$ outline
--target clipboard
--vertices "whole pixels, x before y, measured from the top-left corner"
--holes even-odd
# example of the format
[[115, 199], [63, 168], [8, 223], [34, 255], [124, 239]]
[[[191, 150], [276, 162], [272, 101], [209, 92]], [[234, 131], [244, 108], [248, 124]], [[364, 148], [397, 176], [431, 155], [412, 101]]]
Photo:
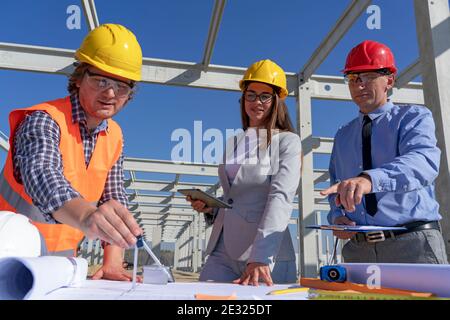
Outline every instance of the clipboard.
[[404, 227], [395, 227], [373, 226], [365, 226], [336, 225], [310, 225], [305, 228], [324, 230], [340, 231], [353, 232], [367, 233], [368, 232], [381, 231], [408, 230]]
[[206, 203], [207, 206], [213, 208], [227, 208], [231, 209], [232, 207], [227, 203], [203, 191], [199, 189], [194, 188], [192, 189], [178, 189], [177, 191], [186, 196], [190, 196], [193, 200], [200, 200]]

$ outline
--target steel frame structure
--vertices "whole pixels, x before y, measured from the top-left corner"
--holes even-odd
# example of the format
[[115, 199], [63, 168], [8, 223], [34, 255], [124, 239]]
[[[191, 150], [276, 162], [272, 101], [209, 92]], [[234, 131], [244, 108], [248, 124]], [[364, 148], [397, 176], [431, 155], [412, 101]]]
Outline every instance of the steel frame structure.
[[[370, 4], [371, 0], [352, 0], [333, 27], [302, 68], [297, 72], [287, 72], [289, 95], [296, 97], [297, 129], [301, 137], [304, 154], [303, 173], [296, 203], [300, 216], [290, 222], [297, 224], [300, 255], [298, 262], [301, 276], [316, 276], [318, 268], [325, 261], [321, 238], [316, 232], [305, 229], [305, 225], [317, 223], [317, 212], [329, 209], [328, 204], [319, 196], [317, 183], [329, 181], [328, 171], [313, 168], [313, 154], [331, 154], [333, 139], [312, 136], [312, 99], [319, 99], [351, 101], [347, 87], [340, 77], [316, 75], [315, 71]], [[217, 177], [217, 166], [205, 164], [177, 164], [166, 161], [130, 158], [125, 158], [125, 169], [129, 175], [126, 185], [133, 212], [157, 251], [161, 241], [175, 242], [175, 267], [198, 271], [204, 259], [204, 248], [210, 232], [205, 226], [204, 221], [188, 207], [182, 198], [176, 195], [176, 188], [196, 186], [204, 190], [220, 194], [221, 190], [218, 184], [203, 184], [182, 182], [184, 175]], [[432, 111], [436, 122], [438, 144], [442, 151], [441, 169], [437, 182], [437, 195], [441, 206], [443, 231], [449, 255], [450, 225], [450, 197], [446, 196], [450, 185], [450, 90], [450, 79], [447, 74], [450, 69], [450, 20], [448, 0], [411, 0], [414, 4], [420, 56], [408, 67], [399, 73], [395, 88], [391, 92], [391, 100], [398, 103], [426, 104]], [[160, 84], [235, 91], [239, 90], [238, 83], [246, 68], [210, 64], [213, 51], [225, 5], [227, 0], [215, 0], [202, 59], [198, 62], [192, 62], [144, 58], [142, 72], [143, 82]], [[42, 72], [56, 74], [69, 74], [72, 70], [74, 50], [9, 43], [0, 43], [0, 69]], [[99, 25], [99, 21], [94, 0], [81, 0], [89, 31]], [[140, 172], [152, 172], [174, 174], [174, 179], [170, 181], [156, 181], [135, 179]], [[5, 137], [0, 136], [0, 147], [7, 151], [9, 146]], [[420, 75], [424, 83], [409, 82]], [[87, 252], [93, 251], [94, 245], [89, 241]], [[95, 247], [97, 258], [99, 248], [98, 243]]]

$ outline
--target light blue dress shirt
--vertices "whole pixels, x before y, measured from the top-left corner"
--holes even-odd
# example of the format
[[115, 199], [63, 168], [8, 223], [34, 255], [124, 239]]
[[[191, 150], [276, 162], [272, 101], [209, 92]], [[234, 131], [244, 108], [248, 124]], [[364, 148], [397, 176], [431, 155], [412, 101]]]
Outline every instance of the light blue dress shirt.
[[359, 117], [340, 128], [336, 134], [329, 166], [331, 185], [349, 178], [355, 177], [364, 172], [370, 176], [372, 181], [372, 190], [376, 195], [378, 206], [378, 211], [374, 216], [370, 216], [366, 211], [364, 196], [361, 204], [356, 206], [355, 212], [345, 212], [337, 207], [334, 201], [336, 195], [330, 195], [328, 199], [331, 207], [328, 217], [329, 223], [333, 223], [335, 218], [344, 214], [358, 225], [396, 226], [416, 221], [433, 221], [440, 220], [439, 205], [435, 198], [434, 181], [439, 173], [440, 151], [436, 144], [435, 127], [431, 112], [426, 107], [414, 105], [396, 105], [389, 102], [367, 115], [372, 119], [371, 151], [373, 169], [363, 171], [362, 148], [362, 127], [364, 114], [359, 113]]

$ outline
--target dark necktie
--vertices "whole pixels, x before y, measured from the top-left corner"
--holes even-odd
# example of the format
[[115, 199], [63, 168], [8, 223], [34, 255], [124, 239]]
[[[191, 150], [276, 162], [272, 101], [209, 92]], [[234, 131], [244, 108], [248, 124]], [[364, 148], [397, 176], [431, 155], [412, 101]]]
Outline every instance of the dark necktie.
[[[363, 159], [363, 170], [367, 170], [372, 169], [371, 145], [372, 120], [367, 116], [368, 115], [364, 116], [362, 132], [362, 137]], [[366, 207], [367, 212], [372, 216], [376, 215], [377, 209], [377, 201], [375, 193], [372, 193], [364, 195]]]

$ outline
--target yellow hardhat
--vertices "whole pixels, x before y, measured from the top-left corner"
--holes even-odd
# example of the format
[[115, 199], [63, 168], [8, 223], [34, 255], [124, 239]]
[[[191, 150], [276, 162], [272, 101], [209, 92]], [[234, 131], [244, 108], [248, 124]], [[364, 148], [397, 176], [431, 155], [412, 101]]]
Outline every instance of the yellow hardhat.
[[85, 38], [79, 49], [75, 52], [75, 58], [80, 61], [87, 63], [100, 69], [103, 71], [135, 81], [141, 81], [142, 53], [141, 48], [134, 34], [129, 30], [123, 26], [118, 24], [103, 24], [91, 31]]
[[267, 59], [253, 63], [246, 71], [242, 79], [239, 83], [240, 89], [244, 90], [246, 80], [247, 81], [253, 81], [260, 82], [275, 86], [280, 89], [279, 97], [282, 98], [286, 97], [288, 93], [286, 81], [286, 77], [285, 73], [282, 68], [272, 61]]

